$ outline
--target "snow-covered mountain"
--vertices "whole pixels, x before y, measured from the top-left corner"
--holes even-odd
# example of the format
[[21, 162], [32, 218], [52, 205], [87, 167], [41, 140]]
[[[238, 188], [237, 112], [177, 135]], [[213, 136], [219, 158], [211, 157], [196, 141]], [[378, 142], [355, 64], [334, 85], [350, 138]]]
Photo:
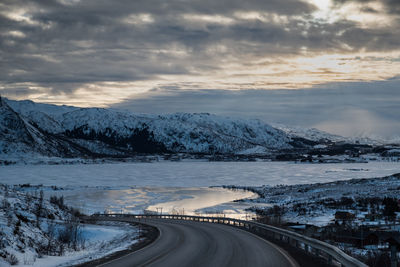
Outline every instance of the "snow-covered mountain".
[[0, 98], [0, 145], [2, 153], [19, 152], [27, 152], [31, 150], [31, 145], [34, 140], [32, 135], [29, 130], [31, 125], [27, 123], [12, 109]]
[[[151, 115], [139, 115], [104, 109], [82, 109], [64, 114], [61, 124], [67, 136], [85, 139], [101, 139], [112, 145], [126, 146], [140, 152], [145, 152], [154, 145], [154, 152], [163, 151], [198, 153], [233, 153], [239, 150], [246, 149], [256, 146], [261, 146], [273, 150], [287, 148], [291, 148], [290, 139], [284, 133], [258, 121], [250, 121], [238, 120], [207, 114], [176, 114], [155, 116]], [[140, 147], [140, 143], [147, 143], [146, 147]]]
[[93, 108], [80, 108], [40, 104], [29, 101], [14, 101], [8, 100], [5, 104], [12, 114], [20, 119], [20, 125], [34, 126], [39, 135], [43, 133], [49, 136], [66, 139], [96, 154], [118, 155], [131, 152], [153, 153], [162, 152], [206, 153], [232, 153], [257, 147], [263, 147], [267, 151], [293, 148], [292, 139], [285, 133], [257, 120], [240, 120], [208, 114], [193, 114], [181, 113], [166, 115], [142, 115], [109, 109]]
[[61, 157], [71, 157], [78, 156], [88, 151], [84, 148], [75, 144], [62, 136], [57, 136], [50, 134], [44, 129], [38, 127], [38, 123], [46, 121], [47, 128], [58, 124], [44, 114], [39, 112], [31, 112], [37, 120], [31, 120], [30, 117], [26, 117], [12, 109], [4, 99], [0, 97], [0, 156], [5, 155], [9, 157], [18, 157], [26, 155], [36, 156]]
[[[2, 99], [1, 103], [0, 126], [0, 154], [7, 155], [14, 153], [35, 153], [46, 156], [67, 157], [125, 157], [134, 155], [138, 153], [187, 153], [253, 155], [258, 154], [269, 155], [283, 153], [296, 153], [301, 154], [326, 144], [333, 144], [340, 139], [314, 129], [311, 134], [304, 132], [296, 133], [288, 128], [274, 127], [258, 120], [237, 119], [204, 113], [181, 113], [161, 115], [138, 114], [121, 110], [97, 108], [82, 108], [35, 103], [31, 101], [17, 101]], [[335, 147], [338, 152], [344, 149]]]

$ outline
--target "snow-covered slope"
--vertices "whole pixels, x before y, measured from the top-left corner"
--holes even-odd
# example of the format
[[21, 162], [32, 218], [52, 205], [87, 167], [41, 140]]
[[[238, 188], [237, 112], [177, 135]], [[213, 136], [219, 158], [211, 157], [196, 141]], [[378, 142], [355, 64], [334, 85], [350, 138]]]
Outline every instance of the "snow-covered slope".
[[28, 129], [27, 123], [15, 112], [0, 98], [0, 153], [8, 154], [14, 152], [27, 152], [32, 150], [31, 145], [34, 139]]
[[[90, 154], [86, 149], [60, 136], [56, 136], [48, 133], [47, 130], [52, 129], [62, 130], [58, 123], [45, 114], [40, 112], [31, 111], [29, 114], [36, 119], [32, 121], [31, 117], [26, 117], [15, 111], [9, 106], [7, 102], [0, 98], [0, 159], [13, 159], [25, 156], [29, 156], [68, 157], [74, 157]], [[39, 124], [44, 126], [44, 128], [38, 127]]]
[[60, 144], [50, 136], [45, 135], [25, 118], [9, 107], [7, 103], [0, 98], [0, 155], [4, 154], [7, 155], [17, 155], [22, 153], [41, 154], [46, 155], [59, 154], [57, 148]]
[[271, 124], [275, 128], [281, 130], [286, 133], [291, 137], [300, 137], [319, 142], [324, 141], [342, 142], [351, 143], [370, 144], [379, 145], [387, 142], [372, 139], [365, 137], [346, 137], [329, 133], [315, 128], [306, 128], [293, 126], [289, 126], [280, 124]]
[[150, 128], [155, 134], [157, 140], [164, 143], [169, 149], [178, 151], [199, 152], [207, 153], [212, 152], [232, 153], [245, 149], [261, 146], [271, 150], [291, 148], [290, 141], [286, 134], [272, 127], [257, 120], [240, 120], [217, 116], [203, 113], [204, 114], [176, 114], [160, 116], [153, 120]]
[[95, 135], [103, 134], [107, 137], [114, 138], [115, 140], [128, 139], [132, 138], [136, 130], [147, 131], [149, 135], [149, 140], [161, 144], [166, 150], [176, 152], [211, 153], [215, 152], [224, 153], [233, 153], [239, 150], [251, 148], [257, 146], [262, 146], [268, 149], [274, 149], [291, 148], [290, 139], [284, 133], [258, 121], [244, 120], [239, 120], [207, 114], [192, 114], [182, 113], [156, 116], [152, 115], [136, 115], [131, 113], [127, 113], [104, 109], [94, 109], [82, 109], [67, 113], [63, 115], [62, 126], [67, 133], [75, 131], [75, 136], [78, 129], [83, 129], [79, 134], [89, 136], [93, 133]]
[[128, 248], [132, 244], [138, 242], [139, 234], [137, 227], [131, 225], [118, 223], [98, 225], [81, 224], [78, 210], [65, 205], [63, 196], [50, 196], [48, 200], [46, 194], [60, 188], [54, 187], [44, 187], [25, 184], [11, 186], [0, 183], [0, 267], [6, 267], [17, 265], [42, 267], [61, 266], [72, 266], [108, 255], [114, 252]]
[[8, 104], [15, 110], [15, 114], [38, 131], [49, 136], [66, 139], [83, 148], [95, 154], [119, 155], [135, 152], [154, 153], [163, 152], [204, 153], [234, 153], [254, 148], [264, 148], [265, 153], [282, 149], [290, 149], [292, 140], [287, 134], [283, 132], [257, 120], [244, 120], [218, 116], [204, 113], [198, 114], [181, 113], [164, 115], [145, 115], [109, 109], [93, 108], [79, 108], [35, 103], [31, 101], [15, 101], [7, 100]]
[[61, 227], [64, 220], [71, 220], [71, 222], [78, 222], [74, 215], [74, 211], [59, 201], [63, 199], [54, 198], [59, 202], [51, 203], [43, 198], [43, 194], [33, 194], [19, 192], [6, 185], [0, 184], [0, 266], [7, 266], [19, 264], [32, 265], [37, 257], [42, 257], [45, 255], [62, 255], [67, 251], [72, 249], [69, 243], [62, 242], [63, 238], [57, 238], [57, 233], [62, 231]]

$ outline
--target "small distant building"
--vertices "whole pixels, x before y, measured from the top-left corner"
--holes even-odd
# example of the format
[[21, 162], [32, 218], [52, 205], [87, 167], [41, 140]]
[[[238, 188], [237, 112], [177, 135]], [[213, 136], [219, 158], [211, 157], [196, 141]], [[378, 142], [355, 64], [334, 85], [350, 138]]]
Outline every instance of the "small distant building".
[[337, 211], [335, 214], [335, 220], [340, 221], [345, 221], [354, 220], [355, 218], [355, 214], [352, 213], [347, 211]]
[[386, 243], [393, 244], [399, 247], [400, 247], [400, 232], [389, 230], [391, 231], [383, 230], [379, 230], [377, 231], [373, 231], [369, 234], [372, 236], [376, 236], [374, 238], [378, 240], [379, 243]]
[[363, 244], [364, 246], [369, 245], [378, 245], [379, 243], [379, 237], [373, 233], [368, 233], [370, 234], [366, 235], [363, 241]]
[[287, 223], [285, 226], [294, 231], [299, 233], [303, 235], [309, 236], [315, 238], [319, 237], [321, 234], [321, 228], [317, 226], [311, 224]]
[[382, 242], [379, 236], [375, 233], [367, 229], [355, 231], [348, 230], [340, 231], [335, 234], [334, 239], [337, 242], [345, 243], [350, 244], [357, 247], [362, 247], [372, 245], [377, 245]]
[[382, 215], [377, 213], [369, 213], [365, 215], [365, 219], [369, 221], [376, 221], [382, 218]]

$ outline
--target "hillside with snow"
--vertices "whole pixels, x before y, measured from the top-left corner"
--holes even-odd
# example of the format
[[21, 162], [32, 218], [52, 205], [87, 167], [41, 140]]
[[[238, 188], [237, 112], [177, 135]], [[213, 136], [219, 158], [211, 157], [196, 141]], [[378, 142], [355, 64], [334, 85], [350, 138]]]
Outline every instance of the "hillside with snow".
[[181, 113], [160, 115], [146, 114], [138, 114], [121, 110], [98, 108], [82, 108], [35, 103], [31, 101], [16, 101], [4, 99], [0, 99], [0, 158], [17, 158], [29, 155], [35, 157], [44, 156], [48, 157], [77, 158], [129, 157], [140, 154], [173, 154], [178, 153], [204, 155], [237, 155], [243, 157], [258, 155], [268, 156], [272, 159], [286, 160], [303, 159], [306, 154], [316, 155], [325, 154], [330, 155], [371, 152], [373, 148], [370, 144], [357, 142], [350, 140], [343, 140], [338, 137], [321, 132], [315, 129], [304, 131], [294, 131], [287, 127], [274, 127], [258, 120], [237, 119], [204, 113]]
[[[314, 128], [306, 128], [293, 126], [289, 126], [280, 124], [272, 124], [273, 127], [283, 131], [292, 137], [301, 137], [318, 142], [326, 140], [337, 142], [358, 143], [364, 144], [368, 144], [381, 145], [386, 143], [390, 143], [390, 141], [380, 140], [373, 139], [365, 137], [345, 137], [338, 135], [333, 134]], [[398, 143], [397, 141], [393, 143]]]
[[116, 155], [132, 152], [152, 153], [163, 152], [204, 153], [231, 153], [259, 146], [263, 147], [267, 150], [275, 150], [292, 148], [291, 140], [285, 133], [257, 120], [239, 120], [208, 114], [184, 114], [158, 115], [139, 115], [132, 113], [108, 109], [90, 108], [58, 107], [53, 105], [37, 104], [30, 101], [3, 101], [3, 106], [14, 113], [16, 117], [20, 118], [21, 124], [34, 125], [39, 133], [59, 138], [64, 136], [81, 148], [85, 148], [94, 153]]
[[96, 225], [82, 224], [79, 219], [80, 214], [78, 210], [65, 205], [63, 196], [58, 197], [54, 195], [47, 200], [42, 189], [48, 189], [28, 184], [11, 186], [0, 183], [0, 266], [5, 267], [15, 265], [46, 267], [55, 266], [69, 266], [105, 256], [117, 251], [122, 250], [139, 241], [140, 236], [137, 227], [125, 224], [110, 224]]

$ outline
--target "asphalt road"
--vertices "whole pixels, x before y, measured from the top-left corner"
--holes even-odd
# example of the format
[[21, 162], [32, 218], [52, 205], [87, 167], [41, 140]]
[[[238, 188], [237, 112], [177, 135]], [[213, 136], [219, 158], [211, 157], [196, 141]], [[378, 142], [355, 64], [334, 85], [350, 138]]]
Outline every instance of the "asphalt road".
[[295, 260], [282, 249], [273, 244], [250, 233], [230, 226], [202, 222], [167, 220], [153, 220], [146, 220], [146, 223], [157, 227], [160, 231], [160, 236], [151, 244], [139, 250], [99, 266], [106, 267], [160, 266], [165, 267], [171, 266], [175, 267], [188, 266], [192, 267], [199, 266], [216, 266], [220, 267], [224, 266], [235, 267], [244, 266], [248, 267], [267, 266], [276, 267], [285, 266], [298, 266]]

